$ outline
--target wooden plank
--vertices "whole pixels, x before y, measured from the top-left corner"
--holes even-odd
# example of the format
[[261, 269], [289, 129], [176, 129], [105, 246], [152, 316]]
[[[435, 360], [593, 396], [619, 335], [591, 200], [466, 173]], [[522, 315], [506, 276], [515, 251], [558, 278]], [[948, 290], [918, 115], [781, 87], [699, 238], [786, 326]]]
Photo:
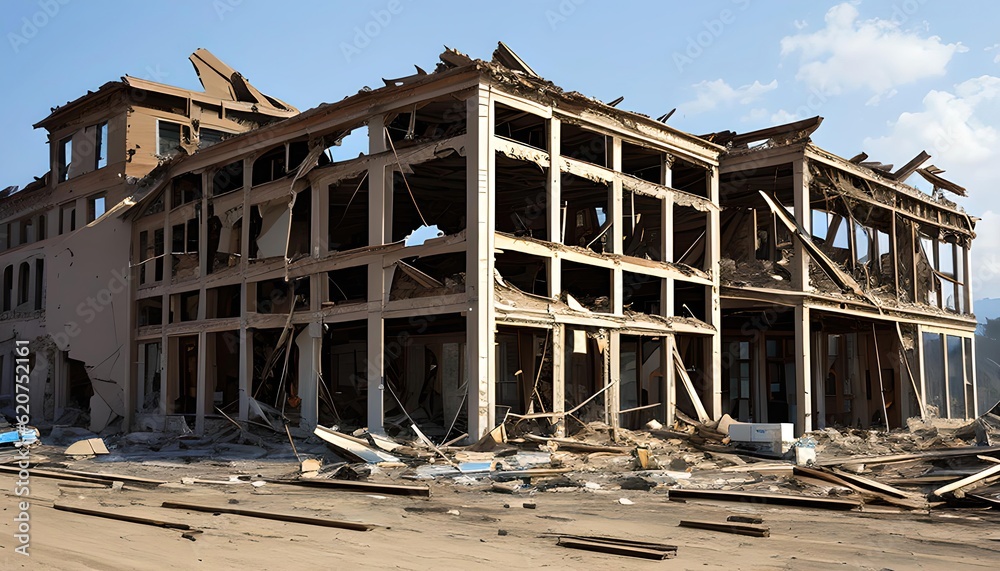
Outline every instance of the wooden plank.
[[565, 538], [583, 540], [614, 544], [631, 546], [664, 551], [675, 551], [679, 548], [674, 545], [651, 542], [641, 541], [603, 536], [592, 536], [557, 533], [547, 533], [542, 536], [551, 536], [559, 538]]
[[810, 468], [802, 466], [796, 466], [793, 473], [806, 475], [840, 484], [847, 484], [847, 487], [856, 488], [863, 491], [868, 491], [875, 492], [898, 498], [907, 498], [912, 496], [908, 493], [870, 479], [840, 471], [820, 468]]
[[956, 491], [994, 475], [1000, 473], [1000, 463], [975, 474], [936, 489], [933, 494], [941, 497], [943, 494]]
[[120, 481], [128, 483], [156, 485], [162, 485], [168, 481], [119, 474], [107, 473], [94, 473], [85, 471], [65, 469], [63, 472], [70, 474], [110, 481]]
[[269, 483], [307, 487], [323, 488], [366, 493], [378, 493], [395, 495], [430, 497], [430, 488], [426, 486], [412, 486], [358, 481], [314, 479], [291, 480], [273, 479], [264, 479]]
[[820, 497], [752, 492], [717, 490], [676, 489], [668, 491], [669, 499], [698, 499], [722, 501], [732, 501], [750, 503], [776, 505], [783, 505], [838, 510], [849, 510], [862, 507], [860, 502], [849, 500]]
[[909, 509], [926, 509], [928, 505], [925, 499], [874, 481], [841, 472], [834, 473], [828, 470], [803, 467], [795, 467], [793, 474], [800, 476], [807, 476], [848, 488], [864, 495], [872, 496], [886, 503]]
[[683, 520], [679, 523], [679, 527], [693, 528], [756, 537], [769, 537], [769, 528], [750, 525], [745, 525], [733, 523], [722, 523], [699, 521]]
[[672, 344], [674, 364], [678, 375], [695, 408], [700, 422], [704, 423], [711, 420], [685, 368], [682, 357], [677, 349], [676, 344]]
[[675, 557], [677, 551], [664, 551], [622, 544], [597, 541], [567, 537], [560, 537], [557, 542], [558, 545], [569, 548], [586, 550], [610, 554], [657, 560], [662, 560]]
[[[65, 480], [69, 481], [84, 482], [99, 484], [106, 486], [111, 485], [108, 481], [100, 478], [83, 476], [55, 471], [43, 470], [32, 467], [29, 468], [31, 477], [36, 477]], [[16, 474], [20, 471], [18, 467], [4, 466], [0, 466], [0, 473], [9, 473]]]
[[180, 530], [191, 530], [192, 528], [187, 524], [164, 521], [148, 518], [117, 513], [89, 509], [58, 504], [54, 504], [53, 508], [57, 510], [103, 518], [111, 519], [133, 523]]
[[357, 531], [369, 531], [377, 526], [369, 524], [342, 521], [304, 516], [299, 516], [226, 507], [207, 506], [195, 504], [168, 502], [162, 502], [162, 508], [177, 509], [213, 513], [222, 513], [294, 523], [352, 530]]

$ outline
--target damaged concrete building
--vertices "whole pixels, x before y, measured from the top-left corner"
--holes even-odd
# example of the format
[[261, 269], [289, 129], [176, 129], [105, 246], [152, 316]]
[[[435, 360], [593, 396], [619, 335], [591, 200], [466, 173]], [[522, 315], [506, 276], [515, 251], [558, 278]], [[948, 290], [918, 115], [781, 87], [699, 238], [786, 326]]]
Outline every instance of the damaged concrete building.
[[[190, 57], [206, 91], [190, 91], [126, 75], [58, 108], [34, 126], [48, 132], [50, 171], [23, 188], [7, 187], [0, 198], [0, 268], [3, 272], [2, 311], [0, 315], [0, 393], [4, 409], [13, 408], [15, 367], [13, 350], [16, 340], [29, 341], [31, 410], [34, 423], [83, 422], [98, 432], [117, 419], [130, 419], [128, 402], [134, 397], [129, 389], [136, 357], [131, 341], [135, 318], [130, 300], [130, 252], [131, 222], [123, 218], [142, 178], [172, 157], [197, 151], [225, 138], [298, 113], [294, 108], [264, 95], [210, 53], [200, 49]], [[164, 248], [162, 236], [155, 238], [154, 248]]]
[[[183, 423], [201, 433], [230, 420], [288, 422], [307, 432], [318, 424], [395, 432], [415, 425], [434, 440], [477, 439], [504, 419], [543, 424], [557, 434], [590, 419], [634, 429], [653, 419], [669, 424], [678, 412], [704, 421], [728, 414], [740, 420], [795, 422], [799, 432], [829, 424], [901, 424], [911, 415], [974, 416], [975, 404], [969, 253], [975, 221], [939, 194], [960, 191], [922, 156], [900, 169], [835, 157], [808, 142], [816, 120], [745, 134], [690, 135], [651, 118], [556, 87], [501, 43], [490, 62], [447, 49], [432, 74], [423, 71], [301, 113], [256, 89], [204, 50], [191, 57], [207, 90], [202, 95], [128, 78], [57, 110], [38, 126], [49, 128], [54, 170], [41, 181], [3, 200], [3, 222], [20, 233], [19, 219], [44, 216], [50, 232], [2, 255], [7, 298], [20, 300], [0, 326], [49, 349], [53, 365], [34, 374], [52, 397], [54, 418], [73, 401], [105, 424], [118, 415], [126, 429], [161, 430]], [[102, 120], [115, 127], [108, 148], [119, 179], [62, 177], [62, 141], [101, 132]], [[88, 287], [96, 297], [120, 267], [129, 293], [90, 310], [97, 318], [59, 344]], [[46, 259], [49, 286], [20, 304], [21, 260]], [[915, 171], [933, 181], [934, 197], [903, 183]], [[102, 216], [91, 206], [102, 191], [108, 208]], [[88, 216], [76, 226], [67, 208]], [[12, 372], [4, 366], [4, 395]]]
[[[865, 153], [846, 160], [815, 146], [809, 138], [823, 120], [819, 117], [749, 133], [720, 132], [705, 137], [728, 148], [721, 167], [722, 244], [722, 381], [725, 412], [741, 420], [795, 423], [797, 434], [826, 426], [905, 426], [907, 417], [976, 418], [975, 319], [972, 314], [970, 249], [976, 221], [944, 196], [945, 191], [965, 197], [966, 189], [941, 177], [942, 169], [924, 165], [931, 157], [924, 151], [900, 168], [869, 161]], [[930, 194], [904, 183], [916, 173], [932, 188]]]

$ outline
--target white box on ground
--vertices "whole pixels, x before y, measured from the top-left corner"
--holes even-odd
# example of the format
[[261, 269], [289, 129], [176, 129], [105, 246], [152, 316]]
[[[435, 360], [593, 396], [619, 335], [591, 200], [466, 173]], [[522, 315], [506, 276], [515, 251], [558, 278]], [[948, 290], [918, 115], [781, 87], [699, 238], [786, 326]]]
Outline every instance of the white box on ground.
[[794, 440], [794, 425], [790, 423], [734, 423], [729, 425], [729, 435], [732, 441], [748, 443], [768, 444], [772, 445], [772, 451], [781, 453], [786, 452]]

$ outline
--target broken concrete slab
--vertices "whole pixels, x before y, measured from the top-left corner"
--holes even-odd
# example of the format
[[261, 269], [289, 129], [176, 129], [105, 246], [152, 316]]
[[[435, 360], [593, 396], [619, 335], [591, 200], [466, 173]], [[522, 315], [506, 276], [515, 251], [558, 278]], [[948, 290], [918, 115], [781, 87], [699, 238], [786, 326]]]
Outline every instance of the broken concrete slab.
[[74, 443], [67, 448], [64, 453], [71, 456], [88, 456], [103, 455], [110, 454], [102, 438], [89, 438], [91, 439], [81, 440]]

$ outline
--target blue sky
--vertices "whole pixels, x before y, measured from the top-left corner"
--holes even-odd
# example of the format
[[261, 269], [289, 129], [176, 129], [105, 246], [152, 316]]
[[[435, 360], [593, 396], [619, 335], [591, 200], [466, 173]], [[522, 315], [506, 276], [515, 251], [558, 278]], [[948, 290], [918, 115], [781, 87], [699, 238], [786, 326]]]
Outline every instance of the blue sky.
[[844, 2], [725, 0], [698, 2], [599, 2], [595, 0], [547, 0], [482, 3], [444, 1], [419, 3], [413, 0], [278, 3], [253, 0], [211, 0], [170, 3], [64, 0], [7, 0], [0, 21], [6, 45], [0, 47], [0, 72], [5, 79], [0, 186], [24, 185], [47, 170], [45, 134], [30, 127], [57, 106], [126, 74], [189, 88], [201, 88], [187, 56], [198, 47], [208, 48], [262, 89], [302, 109], [341, 99], [385, 78], [412, 74], [414, 63], [431, 72], [444, 45], [487, 60], [500, 39], [507, 43], [541, 75], [561, 86], [607, 101], [624, 95], [622, 108], [656, 116], [678, 108], [669, 124], [697, 134], [727, 129], [744, 131], [820, 114], [827, 120], [812, 137], [818, 145], [848, 158], [864, 149], [875, 160], [899, 165], [926, 149], [949, 178], [969, 188], [970, 198], [957, 200], [972, 215], [982, 217], [974, 249], [975, 297], [1000, 297], [1000, 208], [993, 199], [994, 165], [1000, 165], [1000, 3], [903, 0]]

